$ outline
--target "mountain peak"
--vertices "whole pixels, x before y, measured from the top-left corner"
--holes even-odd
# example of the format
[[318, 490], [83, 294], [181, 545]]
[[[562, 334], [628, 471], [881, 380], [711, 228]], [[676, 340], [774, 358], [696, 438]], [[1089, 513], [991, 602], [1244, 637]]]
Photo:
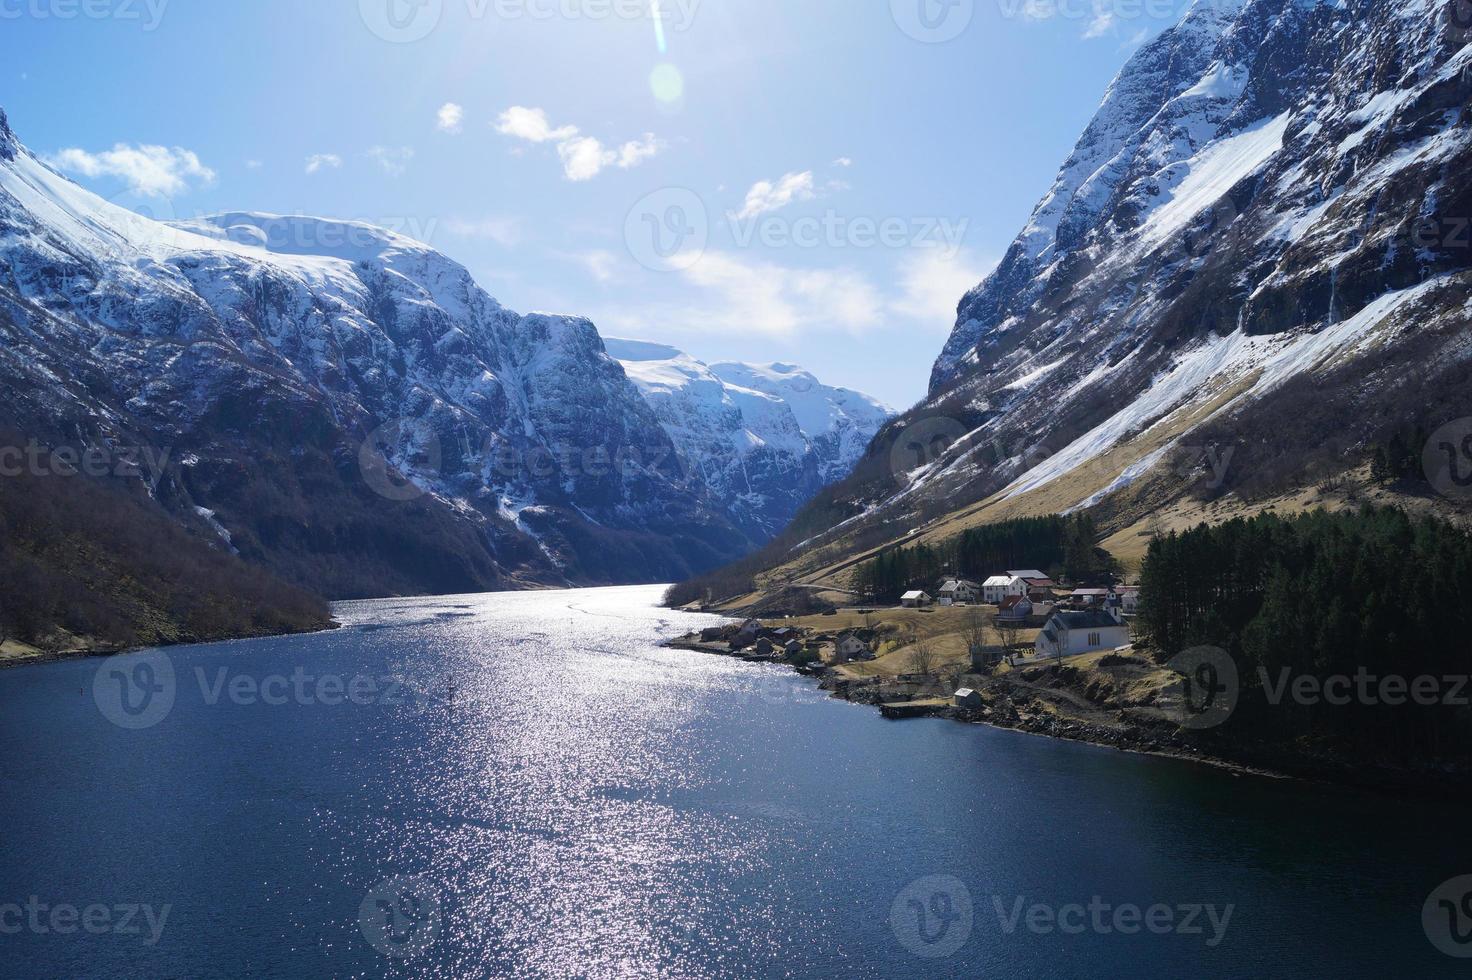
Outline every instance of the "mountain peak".
[[0, 106], [0, 159], [10, 160], [14, 158], [17, 145], [13, 133], [8, 124], [8, 119], [4, 109]]

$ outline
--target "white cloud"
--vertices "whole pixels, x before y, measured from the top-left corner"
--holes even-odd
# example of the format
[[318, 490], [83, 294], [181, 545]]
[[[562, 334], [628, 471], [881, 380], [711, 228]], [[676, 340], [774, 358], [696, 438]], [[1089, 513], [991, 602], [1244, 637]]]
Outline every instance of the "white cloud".
[[610, 166], [629, 169], [654, 156], [663, 148], [663, 144], [650, 133], [641, 140], [627, 142], [617, 149], [605, 148], [601, 141], [593, 137], [579, 136], [560, 143], [557, 148], [567, 180], [578, 182], [590, 180]]
[[342, 158], [336, 154], [313, 154], [306, 159], [305, 173], [309, 175], [315, 174], [325, 169], [340, 169], [343, 164]]
[[213, 183], [217, 174], [203, 164], [196, 153], [179, 147], [170, 148], [156, 145], [131, 146], [120, 142], [111, 150], [95, 154], [76, 148], [63, 149], [48, 161], [59, 169], [77, 173], [89, 178], [114, 177], [125, 181], [132, 193], [142, 196], [176, 196], [191, 189], [191, 181], [201, 186]]
[[617, 277], [616, 268], [619, 262], [618, 256], [608, 250], [592, 250], [575, 256], [587, 269], [590, 275], [599, 283], [606, 283], [614, 281]]
[[843, 330], [855, 332], [877, 327], [883, 320], [883, 302], [878, 290], [859, 273], [849, 270], [809, 270], [789, 268], [770, 263], [750, 261], [727, 253], [710, 252], [684, 272], [684, 277], [692, 284], [712, 292], [719, 301], [708, 309], [685, 313], [704, 326], [736, 333], [752, 332], [782, 335], [804, 330]]
[[262, 169], [263, 165], [262, 161], [254, 159], [250, 159], [245, 162], [246, 169], [255, 170]]
[[380, 146], [374, 146], [368, 150], [366, 155], [380, 166], [386, 175], [397, 178], [402, 176], [407, 172], [409, 163], [414, 159], [415, 151], [409, 147], [391, 148]]
[[598, 138], [581, 135], [577, 126], [553, 127], [544, 111], [538, 108], [512, 107], [501, 115], [496, 125], [498, 133], [534, 143], [556, 142], [558, 155], [567, 179], [576, 182], [590, 180], [612, 165], [622, 169], [632, 169], [661, 152], [666, 144], [650, 133], [616, 147], [608, 147]]
[[1095, 15], [1084, 31], [1083, 39], [1092, 39], [1100, 37], [1106, 34], [1116, 25], [1116, 14], [1100, 5], [1096, 9]]
[[539, 108], [531, 108], [514, 106], [501, 114], [495, 128], [500, 134], [538, 143], [569, 140], [577, 136], [579, 131], [576, 126], [566, 126], [554, 129], [550, 124], [545, 111]]
[[456, 135], [462, 132], [464, 115], [463, 107], [453, 102], [448, 102], [437, 111], [437, 129], [448, 134]]
[[839, 157], [833, 161], [833, 165], [842, 168], [850, 168], [853, 164], [853, 159], [846, 157]]
[[924, 248], [910, 255], [901, 264], [899, 283], [903, 293], [890, 304], [893, 311], [909, 318], [935, 324], [938, 330], [949, 330], [954, 324], [959, 300], [980, 282], [995, 264], [964, 249]]
[[810, 171], [799, 173], [788, 173], [775, 182], [763, 180], [754, 185], [747, 193], [743, 208], [736, 216], [739, 221], [779, 210], [792, 202], [812, 200], [816, 195], [814, 188], [814, 174]]
[[447, 230], [458, 237], [487, 239], [509, 248], [519, 243], [521, 239], [520, 221], [513, 218], [488, 218], [472, 220], [453, 218], [447, 222]]

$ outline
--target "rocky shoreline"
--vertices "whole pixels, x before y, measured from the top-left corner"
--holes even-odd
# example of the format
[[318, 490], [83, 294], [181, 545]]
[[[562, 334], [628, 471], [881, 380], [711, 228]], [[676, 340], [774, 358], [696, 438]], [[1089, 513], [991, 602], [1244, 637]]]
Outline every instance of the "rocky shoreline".
[[[940, 679], [921, 680], [851, 679], [820, 663], [796, 665], [780, 655], [759, 655], [750, 648], [733, 651], [725, 641], [703, 639], [696, 632], [665, 642], [665, 647], [734, 658], [742, 661], [786, 666], [802, 676], [818, 678], [820, 688], [841, 700], [878, 709], [893, 718], [933, 717], [1093, 745], [1138, 754], [1191, 761], [1240, 773], [1276, 778], [1294, 778], [1292, 774], [1206, 752], [1171, 723], [1131, 718], [1127, 712], [1119, 712], [1115, 726], [1102, 725], [1080, 715], [1058, 712], [1056, 700], [1044, 705], [1036, 690], [1008, 683], [1004, 678], [969, 674], [960, 683], [971, 684], [984, 702], [978, 707], [955, 706]], [[1045, 664], [1028, 670], [1051, 672], [1057, 668]], [[911, 711], [893, 710], [913, 706]]]
[[[748, 649], [733, 652], [725, 642], [702, 640], [699, 634], [688, 634], [665, 643], [667, 647], [784, 666], [813, 679], [834, 698], [876, 708], [892, 719], [932, 717], [1109, 748], [1124, 752], [1197, 763], [1244, 776], [1300, 780], [1362, 791], [1451, 800], [1472, 799], [1472, 773], [1394, 769], [1332, 756], [1300, 754], [1276, 745], [1231, 743], [1216, 733], [1187, 731], [1151, 707], [1116, 704], [1109, 693], [1098, 690], [1099, 678], [1084, 683], [1085, 674], [1071, 665], [1037, 664], [994, 675], [966, 674], [953, 682], [939, 678], [853, 678], [821, 663], [795, 665], [779, 654], [760, 656]], [[981, 704], [969, 708], [954, 704], [951, 696], [958, 687], [968, 687], [979, 695]]]
[[327, 624], [313, 628], [244, 635], [184, 639], [126, 646], [106, 645], [47, 650], [30, 647], [17, 651], [6, 652], [6, 647], [23, 647], [18, 643], [0, 643], [0, 670], [72, 660], [101, 659], [120, 654], [153, 649], [168, 649], [187, 646], [243, 640], [266, 639], [285, 636], [300, 636], [333, 631], [341, 628], [341, 624], [334, 620]]

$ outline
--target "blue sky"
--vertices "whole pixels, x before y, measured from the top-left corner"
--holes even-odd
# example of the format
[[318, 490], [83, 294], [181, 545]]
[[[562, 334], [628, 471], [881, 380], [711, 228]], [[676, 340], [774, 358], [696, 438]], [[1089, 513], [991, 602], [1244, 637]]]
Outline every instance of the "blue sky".
[[996, 262], [1048, 186], [1117, 70], [1141, 42], [1174, 22], [1183, 0], [661, 0], [658, 26], [645, 0], [0, 0], [0, 102], [23, 141], [108, 198], [158, 216], [246, 210], [366, 219], [428, 242], [461, 262], [507, 307], [589, 315], [604, 334], [669, 342], [704, 360], [792, 361], [904, 408], [923, 395], [931, 364], [953, 325], [955, 302]]

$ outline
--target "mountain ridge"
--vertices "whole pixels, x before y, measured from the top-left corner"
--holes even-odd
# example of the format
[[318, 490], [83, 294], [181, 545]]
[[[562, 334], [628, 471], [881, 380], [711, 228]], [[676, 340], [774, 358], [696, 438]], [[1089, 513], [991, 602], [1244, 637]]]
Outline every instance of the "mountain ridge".
[[[1421, 426], [1428, 432], [1472, 414], [1467, 320], [1472, 311], [1472, 250], [1452, 232], [1472, 211], [1472, 136], [1465, 122], [1472, 91], [1472, 37], [1447, 6], [1418, 0], [1236, 0], [1200, 4], [1129, 59], [1051, 187], [995, 271], [961, 300], [953, 333], [936, 361], [929, 397], [882, 432], [853, 475], [818, 504], [831, 529], [764, 555], [763, 564], [781, 580], [842, 568], [869, 547], [952, 534], [972, 524], [1089, 508], [1110, 533], [1129, 538], [1163, 507], [1207, 518], [1354, 473], [1398, 430]], [[807, 528], [821, 523], [815, 508], [798, 519]]]
[[797, 511], [824, 487], [846, 476], [892, 411], [874, 399], [851, 390], [824, 385], [812, 374], [791, 364], [704, 363], [670, 345], [609, 338], [605, 344], [650, 405], [675, 444], [686, 467], [700, 477], [752, 538], [764, 543], [788, 524]]
[[667, 579], [743, 554], [752, 543], [676, 465], [673, 445], [587, 319], [546, 314], [515, 315], [479, 288], [465, 268], [419, 242], [359, 223], [236, 212], [165, 225], [116, 207], [54, 172], [15, 140], [0, 170], [0, 375], [12, 394], [3, 422], [50, 445], [168, 447], [177, 462], [154, 489], [156, 502], [181, 523], [217, 534], [222, 527], [245, 559], [335, 597]]

